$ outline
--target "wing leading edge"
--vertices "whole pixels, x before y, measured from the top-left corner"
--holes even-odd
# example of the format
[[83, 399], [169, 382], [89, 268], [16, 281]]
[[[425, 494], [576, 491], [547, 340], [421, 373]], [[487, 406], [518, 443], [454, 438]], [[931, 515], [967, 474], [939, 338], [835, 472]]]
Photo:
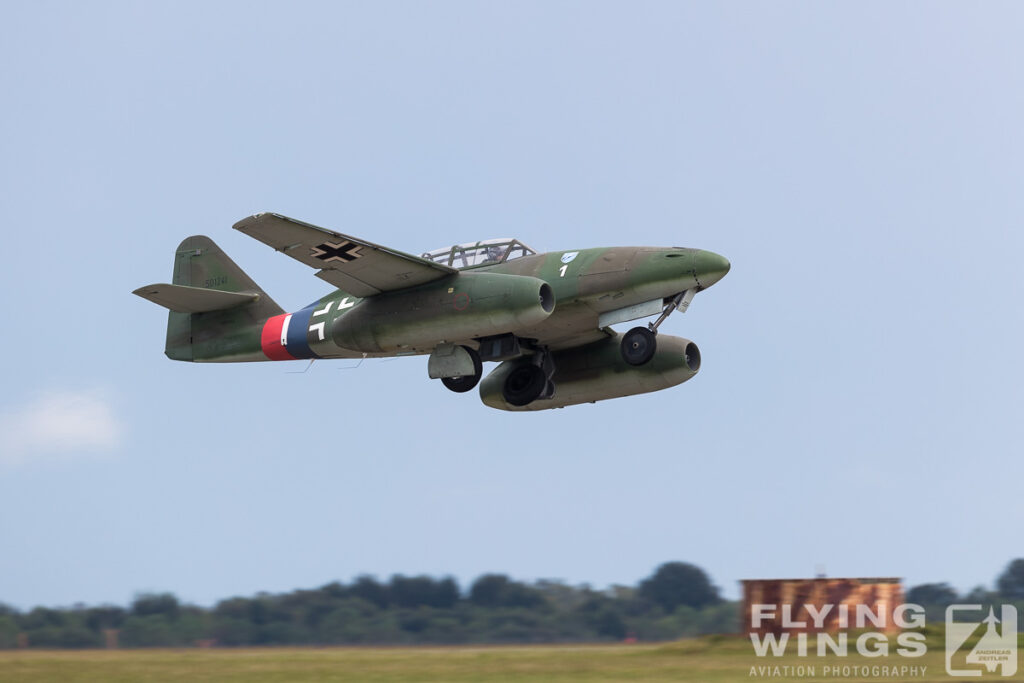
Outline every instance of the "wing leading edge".
[[361, 298], [421, 285], [457, 273], [453, 268], [353, 237], [338, 233], [274, 213], [260, 213], [239, 221], [232, 227], [317, 270], [316, 276], [346, 292]]

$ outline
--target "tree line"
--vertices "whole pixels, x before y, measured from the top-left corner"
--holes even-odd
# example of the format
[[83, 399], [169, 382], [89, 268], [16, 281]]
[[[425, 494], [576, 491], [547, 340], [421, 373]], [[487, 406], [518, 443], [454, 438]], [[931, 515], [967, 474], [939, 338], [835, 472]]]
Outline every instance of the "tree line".
[[335, 582], [314, 589], [225, 599], [210, 608], [184, 604], [171, 593], [138, 594], [128, 607], [80, 605], [57, 609], [38, 607], [24, 613], [0, 604], [0, 647], [79, 648], [103, 647], [116, 642], [119, 647], [178, 647], [200, 645], [228, 646], [534, 643], [637, 640], [669, 640], [687, 636], [735, 631], [739, 605], [724, 601], [704, 571], [689, 563], [668, 562], [634, 587], [616, 586], [603, 591], [556, 581], [519, 582], [499, 573], [480, 576], [464, 592], [453, 578], [393, 575], [387, 582], [364, 575], [347, 584]]
[[997, 579], [994, 590], [979, 586], [963, 593], [957, 591], [946, 582], [920, 584], [906, 591], [906, 602], [924, 606], [928, 623], [943, 623], [946, 607], [953, 604], [978, 604], [987, 607], [1007, 603], [1016, 605], [1018, 609], [1019, 632], [1024, 634], [1024, 558], [1019, 558], [1011, 561]]
[[[138, 594], [128, 607], [78, 605], [68, 608], [37, 607], [25, 612], [0, 604], [0, 649], [20, 647], [56, 648], [137, 647], [328, 645], [543, 643], [637, 640], [657, 641], [717, 633], [741, 632], [740, 603], [724, 601], [706, 573], [694, 564], [668, 561], [635, 586], [616, 586], [603, 590], [556, 581], [518, 582], [502, 574], [483, 574], [464, 591], [453, 578], [394, 575], [387, 582], [365, 575], [348, 584], [335, 582], [313, 589], [226, 599], [209, 608], [185, 604], [171, 593]], [[1020, 616], [1024, 620], [1024, 558], [1011, 561], [990, 592], [981, 586], [961, 596], [946, 583], [924, 583], [908, 589], [905, 601], [925, 606], [929, 623], [942, 623], [944, 608], [951, 603], [1020, 603]]]

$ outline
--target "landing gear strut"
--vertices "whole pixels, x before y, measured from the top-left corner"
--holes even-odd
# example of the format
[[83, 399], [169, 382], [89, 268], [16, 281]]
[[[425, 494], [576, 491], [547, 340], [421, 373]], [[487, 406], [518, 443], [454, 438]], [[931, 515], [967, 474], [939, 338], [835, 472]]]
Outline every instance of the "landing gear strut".
[[686, 311], [697, 290], [690, 289], [676, 295], [665, 307], [662, 313], [657, 320], [646, 327], [635, 327], [624, 334], [620, 348], [623, 359], [632, 366], [640, 366], [649, 362], [653, 357], [657, 348], [656, 336], [658, 328], [675, 310]]

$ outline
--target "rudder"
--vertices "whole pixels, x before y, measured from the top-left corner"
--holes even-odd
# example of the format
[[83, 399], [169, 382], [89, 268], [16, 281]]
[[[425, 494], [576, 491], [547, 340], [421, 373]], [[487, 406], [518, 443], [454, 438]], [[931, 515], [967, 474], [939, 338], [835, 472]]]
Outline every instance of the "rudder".
[[208, 237], [201, 235], [186, 237], [176, 249], [172, 283], [180, 286], [243, 294], [256, 295], [253, 301], [221, 310], [191, 313], [169, 310], [165, 353], [170, 359], [186, 361], [209, 361], [222, 362], [267, 360], [260, 347], [260, 326], [267, 318], [284, 313], [283, 309], [270, 297]]

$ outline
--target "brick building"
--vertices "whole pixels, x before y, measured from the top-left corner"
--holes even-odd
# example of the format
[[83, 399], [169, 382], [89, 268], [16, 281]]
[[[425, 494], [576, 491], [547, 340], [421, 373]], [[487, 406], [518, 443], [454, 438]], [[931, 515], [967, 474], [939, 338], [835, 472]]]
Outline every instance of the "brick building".
[[[864, 626], [870, 630], [892, 633], [901, 630], [894, 624], [893, 611], [905, 602], [900, 578], [813, 578], [809, 579], [779, 579], [743, 580], [743, 632], [761, 634], [836, 632], [842, 629], [845, 613], [848, 628], [857, 628], [857, 610], [870, 612], [875, 618], [883, 621], [884, 626], [877, 626], [869, 621]], [[821, 628], [817, 628], [811, 615], [806, 608], [810, 604], [819, 615], [829, 606]], [[755, 626], [754, 605], [773, 605], [775, 610], [763, 609], [759, 625]], [[785, 625], [783, 608], [789, 606], [790, 623]], [[792, 625], [802, 622], [803, 626]]]

